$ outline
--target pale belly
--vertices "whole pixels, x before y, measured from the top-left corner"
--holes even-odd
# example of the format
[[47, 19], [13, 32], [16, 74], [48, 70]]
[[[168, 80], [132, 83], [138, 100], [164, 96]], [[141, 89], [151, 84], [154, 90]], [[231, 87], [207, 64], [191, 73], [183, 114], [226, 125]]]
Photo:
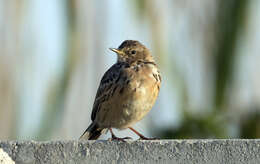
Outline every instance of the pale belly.
[[159, 90], [158, 83], [152, 79], [146, 82], [138, 85], [134, 84], [124, 89], [124, 92], [120, 94], [120, 89], [117, 90], [115, 94], [118, 94], [118, 96], [113, 96], [111, 101], [102, 104], [101, 110], [97, 116], [97, 121], [100, 127], [108, 128], [112, 127], [113, 128], [123, 129], [127, 128], [131, 126], [142, 119], [151, 109], [155, 102], [158, 95]]

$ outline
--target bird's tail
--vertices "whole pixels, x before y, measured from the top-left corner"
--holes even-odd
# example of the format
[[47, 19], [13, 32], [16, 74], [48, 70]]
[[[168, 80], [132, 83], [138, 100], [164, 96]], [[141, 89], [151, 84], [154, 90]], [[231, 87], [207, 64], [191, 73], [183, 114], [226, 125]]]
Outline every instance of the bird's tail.
[[80, 139], [90, 140], [94, 140], [98, 139], [100, 135], [108, 131], [106, 130], [108, 129], [100, 128], [99, 128], [97, 124], [93, 122], [90, 125], [81, 136]]

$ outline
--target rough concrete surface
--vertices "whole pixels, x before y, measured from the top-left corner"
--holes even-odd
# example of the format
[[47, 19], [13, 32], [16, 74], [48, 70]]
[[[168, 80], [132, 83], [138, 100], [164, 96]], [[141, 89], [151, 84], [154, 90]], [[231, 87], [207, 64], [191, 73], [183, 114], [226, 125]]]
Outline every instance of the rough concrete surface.
[[47, 163], [58, 164], [62, 163], [71, 164], [78, 163], [76, 164], [87, 163], [173, 163], [181, 163], [185, 164], [194, 163], [200, 163], [239, 164], [241, 163], [246, 164], [260, 164], [260, 139], [250, 140], [231, 139], [229, 140], [165, 140], [143, 141], [128, 141], [124, 142], [118, 141], [58, 141], [43, 142], [27, 141], [4, 141], [0, 142], [0, 148], [11, 157], [12, 160], [19, 164], [30, 163]]

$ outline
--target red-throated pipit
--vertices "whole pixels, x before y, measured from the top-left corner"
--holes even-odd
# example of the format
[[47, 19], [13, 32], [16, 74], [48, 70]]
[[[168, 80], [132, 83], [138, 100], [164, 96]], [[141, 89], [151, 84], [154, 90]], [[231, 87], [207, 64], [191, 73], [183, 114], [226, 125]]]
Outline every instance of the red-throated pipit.
[[150, 111], [156, 100], [160, 89], [161, 77], [159, 71], [149, 50], [143, 45], [140, 42], [132, 40], [126, 40], [117, 48], [109, 48], [116, 53], [118, 58], [116, 63], [105, 73], [101, 81], [98, 89], [93, 107], [91, 118], [93, 121], [80, 138], [83, 139], [93, 140], [98, 138], [101, 134], [106, 132], [109, 128], [113, 139], [121, 139], [114, 135], [111, 128], [124, 129], [128, 128], [137, 134], [142, 139], [148, 139], [131, 127], [133, 125], [140, 120]]

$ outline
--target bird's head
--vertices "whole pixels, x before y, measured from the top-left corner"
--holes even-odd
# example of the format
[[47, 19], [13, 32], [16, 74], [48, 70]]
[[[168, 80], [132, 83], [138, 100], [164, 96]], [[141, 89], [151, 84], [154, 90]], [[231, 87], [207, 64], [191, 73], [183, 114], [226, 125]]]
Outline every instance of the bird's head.
[[138, 41], [132, 40], [126, 40], [117, 48], [110, 48], [110, 50], [111, 50], [117, 54], [118, 58], [118, 62], [127, 62], [131, 63], [139, 60], [152, 62], [154, 61], [152, 56], [151, 55], [149, 50], [142, 44]]

